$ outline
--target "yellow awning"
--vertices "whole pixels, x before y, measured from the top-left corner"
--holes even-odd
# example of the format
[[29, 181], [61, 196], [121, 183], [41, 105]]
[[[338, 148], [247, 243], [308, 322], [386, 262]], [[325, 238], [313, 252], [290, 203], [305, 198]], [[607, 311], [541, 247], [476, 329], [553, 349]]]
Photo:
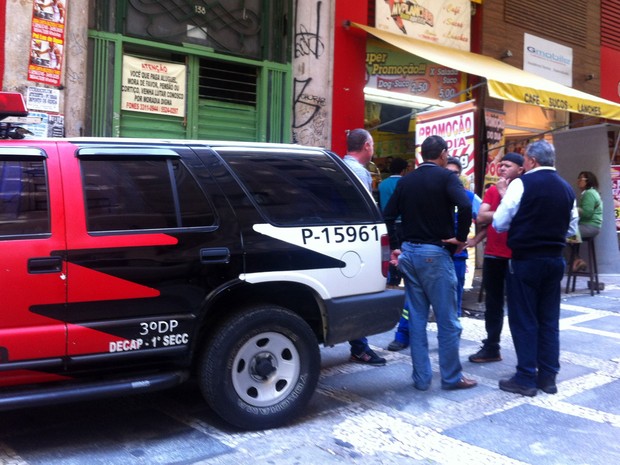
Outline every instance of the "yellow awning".
[[352, 22], [351, 25], [365, 31], [382, 40], [410, 53], [424, 58], [432, 62], [468, 73], [486, 78], [488, 91], [491, 97], [557, 110], [561, 110], [615, 120], [620, 120], [620, 104], [565, 86], [484, 55], [458, 50], [381, 30]]

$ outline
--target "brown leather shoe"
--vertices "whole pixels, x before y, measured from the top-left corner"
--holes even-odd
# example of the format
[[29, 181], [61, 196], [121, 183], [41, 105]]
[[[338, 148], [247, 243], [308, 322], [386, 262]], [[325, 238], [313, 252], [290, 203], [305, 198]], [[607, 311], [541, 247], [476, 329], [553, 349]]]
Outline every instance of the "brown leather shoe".
[[463, 377], [457, 383], [450, 385], [442, 385], [442, 389], [447, 390], [456, 390], [473, 388], [473, 387], [477, 386], [477, 382], [474, 380]]

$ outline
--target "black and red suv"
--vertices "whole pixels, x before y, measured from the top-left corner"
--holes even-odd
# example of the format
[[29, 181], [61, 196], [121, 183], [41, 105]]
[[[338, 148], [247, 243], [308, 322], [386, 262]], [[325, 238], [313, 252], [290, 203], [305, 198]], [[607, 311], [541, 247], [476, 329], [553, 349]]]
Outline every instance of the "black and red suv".
[[0, 410], [169, 388], [195, 375], [208, 404], [225, 420], [241, 428], [267, 428], [284, 424], [298, 415], [313, 394], [320, 372], [319, 344], [330, 345], [392, 329], [401, 312], [403, 292], [385, 290], [388, 244], [385, 225], [372, 198], [338, 157], [319, 149], [288, 145], [217, 142], [108, 139], [0, 140]]

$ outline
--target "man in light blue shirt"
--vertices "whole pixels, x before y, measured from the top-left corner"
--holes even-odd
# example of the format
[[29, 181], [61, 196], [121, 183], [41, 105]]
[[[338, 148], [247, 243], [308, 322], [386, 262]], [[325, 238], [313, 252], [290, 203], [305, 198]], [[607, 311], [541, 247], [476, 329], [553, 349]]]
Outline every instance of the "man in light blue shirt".
[[[343, 160], [351, 170], [360, 180], [370, 193], [372, 190], [372, 178], [370, 173], [364, 166], [371, 160], [374, 153], [374, 142], [370, 133], [364, 129], [359, 128], [350, 131], [347, 137], [347, 153]], [[351, 354], [350, 361], [365, 364], [378, 366], [385, 365], [386, 361], [385, 358], [380, 357], [369, 347], [367, 339], [364, 337], [359, 339], [349, 341], [351, 348]]]
[[369, 132], [363, 129], [354, 129], [347, 135], [347, 153], [344, 157], [343, 160], [362, 182], [370, 193], [372, 189], [372, 177], [370, 173], [364, 166], [371, 160], [374, 153], [374, 142], [372, 137]]

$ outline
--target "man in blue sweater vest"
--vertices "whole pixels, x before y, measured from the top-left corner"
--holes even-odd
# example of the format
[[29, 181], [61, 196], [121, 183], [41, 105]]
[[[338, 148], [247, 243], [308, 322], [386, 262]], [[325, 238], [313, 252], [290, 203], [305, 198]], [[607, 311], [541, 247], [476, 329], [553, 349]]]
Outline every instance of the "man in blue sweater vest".
[[536, 395], [538, 388], [549, 394], [557, 393], [556, 376], [559, 371], [559, 323], [561, 292], [561, 281], [566, 267], [562, 254], [567, 237], [576, 233], [579, 218], [573, 191], [570, 185], [558, 175], [555, 169], [555, 149], [550, 143], [542, 140], [528, 145], [524, 158], [525, 175], [511, 182], [493, 218], [493, 227], [499, 232], [508, 231], [508, 245], [512, 251], [507, 281], [507, 299], [509, 324], [517, 356], [516, 374], [509, 379], [499, 381], [500, 390], [532, 397]]

